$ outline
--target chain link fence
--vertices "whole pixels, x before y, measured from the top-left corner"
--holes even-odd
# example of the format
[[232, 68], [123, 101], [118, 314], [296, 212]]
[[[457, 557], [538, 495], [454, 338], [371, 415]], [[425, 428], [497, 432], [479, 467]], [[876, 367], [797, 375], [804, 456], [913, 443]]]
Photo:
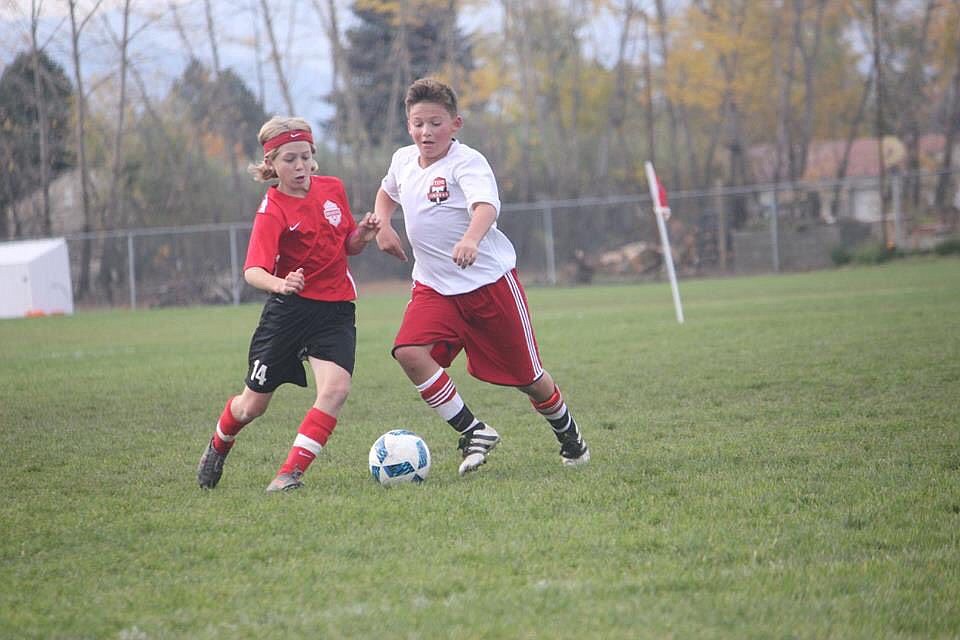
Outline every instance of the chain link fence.
[[[818, 269], [831, 266], [864, 247], [888, 245], [905, 250], [926, 250], [957, 231], [960, 205], [960, 174], [927, 173], [887, 176], [882, 201], [877, 178], [811, 183], [789, 183], [727, 187], [670, 193], [669, 241], [680, 278]], [[237, 304], [262, 298], [262, 293], [246, 285], [241, 271], [253, 222], [166, 228], [131, 229], [67, 235], [74, 292], [78, 307], [117, 306], [133, 308], [203, 304]], [[649, 195], [626, 195], [503, 205], [498, 225], [516, 244], [520, 274], [527, 283], [549, 285], [663, 279], [663, 256]], [[361, 287], [374, 282], [408, 280], [410, 267], [371, 247], [351, 260], [351, 270]], [[947, 205], [938, 209], [934, 204], [936, 191], [943, 188], [942, 175], [946, 181]], [[404, 235], [399, 212], [392, 223]]]

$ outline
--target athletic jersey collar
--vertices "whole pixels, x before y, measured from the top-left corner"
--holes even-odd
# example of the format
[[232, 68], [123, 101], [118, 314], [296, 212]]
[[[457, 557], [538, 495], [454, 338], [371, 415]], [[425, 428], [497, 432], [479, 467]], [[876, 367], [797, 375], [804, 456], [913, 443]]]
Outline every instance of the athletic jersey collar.
[[310, 183], [306, 194], [302, 197], [290, 195], [280, 191], [279, 184], [273, 185], [270, 188], [273, 194], [277, 196], [279, 200], [287, 200], [296, 203], [302, 202], [310, 197], [310, 193], [314, 186], [316, 175], [310, 175]]
[[429, 171], [447, 159], [453, 156], [460, 144], [456, 138], [451, 138], [451, 144], [445, 155], [426, 167], [422, 167], [420, 164], [420, 158], [419, 149], [416, 145], [412, 145], [416, 152], [416, 166], [423, 172]]

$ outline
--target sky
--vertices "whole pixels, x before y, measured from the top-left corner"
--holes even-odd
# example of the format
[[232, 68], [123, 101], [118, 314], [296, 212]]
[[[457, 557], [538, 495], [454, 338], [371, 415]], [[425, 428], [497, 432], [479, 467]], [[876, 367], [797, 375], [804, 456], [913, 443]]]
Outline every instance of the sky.
[[[212, 51], [207, 34], [203, 0], [132, 0], [131, 58], [149, 87], [153, 99], [164, 97], [192, 55], [212, 67]], [[278, 45], [287, 64], [285, 68], [296, 112], [317, 125], [332, 116], [332, 106], [323, 99], [334, 87], [328, 42], [316, 6], [327, 7], [324, 1], [269, 0]], [[210, 0], [218, 33], [218, 49], [222, 67], [232, 68], [263, 101], [268, 114], [287, 112], [272, 64], [267, 60], [268, 45], [258, 0]], [[69, 77], [73, 77], [69, 16], [66, 0], [0, 0], [0, 65], [6, 65], [21, 51], [29, 50], [31, 10], [40, 9], [39, 38], [47, 53], [62, 65]], [[83, 29], [81, 40], [81, 66], [91, 101], [96, 102], [101, 80], [117, 72], [119, 57], [109, 33], [121, 34], [121, 0], [101, 0], [96, 12]], [[465, 33], [495, 29], [501, 23], [498, 3], [491, 1], [486, 8], [473, 4], [461, 11], [461, 24]], [[606, 36], [617, 28], [608, 20], [601, 19], [591, 24], [585, 40], [601, 60], [613, 57], [617, 39]], [[351, 24], [350, 0], [337, 0], [341, 31]], [[78, 16], [85, 17], [96, 4], [96, 0], [78, 0]], [[174, 15], [189, 35], [188, 43], [179, 35]], [[259, 64], [255, 43], [260, 40]]]
[[[134, 2], [135, 14], [129, 28], [135, 34], [131, 41], [130, 56], [144, 78], [153, 98], [164, 97], [193, 54], [210, 67], [214, 58], [207, 34], [203, 2], [196, 0], [178, 0], [176, 14], [190, 40], [185, 43], [176, 29], [169, 2]], [[270, 4], [276, 12], [274, 30], [283, 56], [291, 62], [286, 69], [295, 107], [300, 114], [315, 122], [329, 117], [331, 110], [322, 97], [332, 89], [332, 72], [327, 41], [312, 3], [300, 3], [295, 11], [287, 10], [293, 3], [272, 0]], [[251, 9], [258, 2], [227, 2], [216, 0], [212, 3], [218, 32], [218, 49], [221, 66], [233, 69], [264, 102], [268, 114], [287, 111], [279, 90], [273, 65], [267, 59], [268, 44], [262, 20]], [[103, 3], [84, 29], [81, 41], [81, 65], [86, 86], [95, 95], [99, 80], [117, 72], [119, 57], [109, 33], [120, 34], [122, 26], [116, 0]], [[66, 2], [48, 2], [41, 3], [40, 39], [49, 55], [61, 64], [72, 80], [74, 74], [71, 54], [69, 16], [65, 14]], [[30, 1], [8, 2], [0, 1], [0, 64], [6, 65], [20, 52], [29, 49]], [[261, 42], [259, 75], [255, 44], [257, 36]], [[80, 15], [86, 15], [93, 2], [81, 3]], [[147, 15], [144, 5], [163, 10]]]

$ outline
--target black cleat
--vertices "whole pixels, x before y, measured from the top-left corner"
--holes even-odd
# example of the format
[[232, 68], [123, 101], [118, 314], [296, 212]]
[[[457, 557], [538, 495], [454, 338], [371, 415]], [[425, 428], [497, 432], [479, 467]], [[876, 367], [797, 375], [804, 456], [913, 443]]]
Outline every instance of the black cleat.
[[226, 454], [221, 454], [214, 448], [212, 438], [200, 460], [197, 472], [197, 478], [199, 486], [204, 489], [212, 489], [217, 485], [222, 475]]
[[458, 446], [462, 453], [463, 461], [459, 467], [459, 475], [463, 475], [478, 468], [486, 462], [487, 454], [501, 441], [498, 433], [490, 426], [482, 423], [467, 431], [461, 436]]
[[561, 446], [560, 453], [562, 464], [566, 466], [575, 466], [587, 463], [590, 459], [590, 452], [578, 429], [574, 427], [561, 434], [556, 434]]

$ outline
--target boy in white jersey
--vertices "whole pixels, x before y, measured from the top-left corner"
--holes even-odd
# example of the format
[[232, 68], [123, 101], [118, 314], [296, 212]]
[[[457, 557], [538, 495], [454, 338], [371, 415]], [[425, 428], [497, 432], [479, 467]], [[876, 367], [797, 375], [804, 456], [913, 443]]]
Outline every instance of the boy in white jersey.
[[389, 222], [398, 204], [402, 207], [406, 232], [414, 255], [412, 294], [394, 343], [393, 354], [423, 399], [461, 435], [459, 445], [463, 459], [458, 471], [462, 475], [480, 467], [501, 438], [493, 428], [478, 420], [466, 405], [445, 370], [461, 350], [466, 350], [469, 372], [478, 379], [495, 384], [515, 387], [527, 394], [535, 409], [547, 419], [561, 447], [562, 464], [577, 465], [587, 462], [591, 455], [557, 385], [541, 363], [524, 291], [517, 276], [515, 247], [495, 225], [501, 206], [494, 174], [483, 155], [453, 138], [463, 123], [452, 88], [428, 77], [412, 83], [405, 97], [409, 133], [414, 143], [396, 151], [376, 197], [374, 214], [382, 223], [377, 238], [379, 249], [406, 261], [406, 255], [398, 235]]

